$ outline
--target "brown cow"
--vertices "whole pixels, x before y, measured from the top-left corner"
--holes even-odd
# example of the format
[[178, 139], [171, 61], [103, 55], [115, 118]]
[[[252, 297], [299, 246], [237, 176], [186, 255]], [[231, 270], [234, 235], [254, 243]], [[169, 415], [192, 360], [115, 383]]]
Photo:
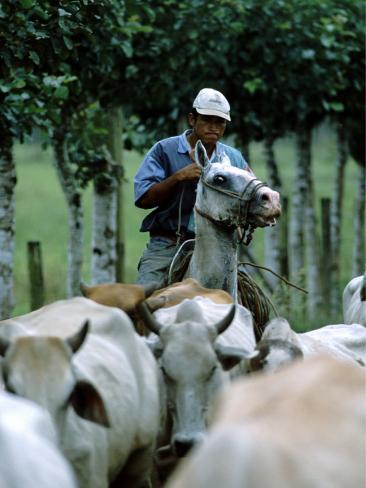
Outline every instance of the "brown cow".
[[214, 303], [221, 304], [229, 304], [234, 303], [234, 301], [230, 294], [223, 290], [219, 289], [211, 289], [201, 286], [199, 282], [192, 278], [188, 278], [182, 281], [172, 284], [164, 288], [154, 291], [146, 301], [151, 311], [154, 311], [160, 308], [167, 308], [179, 304], [185, 299], [190, 299], [199, 296], [205, 297], [211, 299]]
[[157, 289], [154, 283], [147, 287], [141, 285], [121, 283], [113, 283], [101, 284], [89, 287], [83, 284], [81, 286], [82, 295], [100, 304], [120, 308], [130, 316], [134, 323], [137, 332], [142, 335], [146, 334], [145, 328], [136, 309], [136, 305], [145, 300], [150, 310], [154, 311], [160, 308], [167, 308], [178, 304], [185, 299], [200, 296], [206, 297], [219, 304], [228, 304], [233, 303], [233, 299], [230, 294], [222, 290], [203, 288], [196, 279], [189, 278], [173, 284], [161, 289]]

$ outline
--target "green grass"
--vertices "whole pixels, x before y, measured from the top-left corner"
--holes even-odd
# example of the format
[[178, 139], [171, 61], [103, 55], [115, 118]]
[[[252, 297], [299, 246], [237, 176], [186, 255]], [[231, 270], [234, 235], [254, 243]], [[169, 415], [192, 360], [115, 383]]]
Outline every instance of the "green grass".
[[[16, 237], [14, 283], [16, 306], [14, 314], [29, 312], [29, 283], [27, 263], [27, 241], [41, 241], [46, 292], [46, 302], [66, 297], [68, 222], [67, 207], [52, 162], [52, 150], [43, 151], [39, 145], [23, 145], [17, 144], [14, 153], [17, 169], [18, 182], [16, 190]], [[124, 229], [126, 241], [126, 282], [135, 282], [138, 261], [147, 241], [147, 234], [139, 232], [140, 222], [147, 212], [133, 207], [133, 177], [142, 159], [140, 154], [126, 151], [124, 156], [125, 176], [126, 180], [123, 188], [124, 202]], [[321, 197], [331, 197], [333, 192], [336, 154], [335, 139], [333, 133], [323, 129], [314, 134], [313, 159], [315, 178], [315, 190], [318, 210]], [[352, 217], [357, 176], [357, 165], [350, 160], [346, 168], [346, 178], [341, 249], [342, 257], [342, 284], [351, 278], [350, 274], [352, 255], [353, 221]], [[285, 193], [290, 194], [295, 156], [294, 144], [291, 139], [279, 140], [275, 147], [276, 154], [284, 184]], [[83, 201], [85, 216], [85, 257], [83, 269], [83, 280], [90, 282], [91, 228], [91, 215], [92, 193], [90, 186], [85, 192]], [[259, 178], [266, 180], [266, 174], [262, 148], [262, 144], [252, 144], [250, 150], [253, 169]], [[263, 264], [263, 240], [264, 232], [259, 229], [254, 235], [253, 247], [258, 260]]]

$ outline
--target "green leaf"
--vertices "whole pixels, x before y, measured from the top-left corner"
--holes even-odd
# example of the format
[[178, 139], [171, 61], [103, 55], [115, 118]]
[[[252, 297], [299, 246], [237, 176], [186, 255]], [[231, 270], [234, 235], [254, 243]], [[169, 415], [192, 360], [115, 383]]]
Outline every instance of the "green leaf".
[[16, 81], [13, 85], [14, 88], [19, 89], [20, 89], [26, 86], [26, 82], [22, 79], [20, 79]]
[[0, 90], [2, 93], [6, 93], [10, 92], [11, 88], [9, 85], [1, 84], [0, 85]]
[[329, 105], [331, 109], [335, 111], [336, 112], [342, 112], [344, 110], [344, 106], [343, 103], [337, 102], [331, 102]]
[[65, 45], [68, 50], [72, 50], [74, 45], [73, 44], [73, 43], [70, 38], [69, 38], [65, 36], [63, 36], [63, 38]]
[[40, 61], [40, 59], [38, 55], [35, 51], [30, 51], [29, 56], [32, 61], [36, 64], [39, 65]]
[[60, 17], [68, 17], [72, 16], [72, 14], [61, 8], [59, 8], [58, 11]]
[[254, 78], [254, 79], [246, 81], [243, 85], [243, 86], [248, 92], [252, 94], [256, 92], [259, 89], [263, 87], [263, 83], [261, 79], [259, 78]]
[[302, 51], [302, 58], [307, 60], [314, 59], [316, 54], [314, 50], [312, 49], [306, 49]]
[[69, 93], [69, 89], [65, 86], [59, 86], [55, 91], [55, 96], [60, 99], [65, 99], [67, 98]]
[[34, 5], [34, 1], [32, 0], [20, 0], [21, 5], [26, 9], [30, 9]]
[[132, 47], [130, 43], [123, 43], [122, 46], [121, 45], [123, 51], [126, 56], [126, 57], [130, 58], [132, 56], [133, 52], [133, 51]]

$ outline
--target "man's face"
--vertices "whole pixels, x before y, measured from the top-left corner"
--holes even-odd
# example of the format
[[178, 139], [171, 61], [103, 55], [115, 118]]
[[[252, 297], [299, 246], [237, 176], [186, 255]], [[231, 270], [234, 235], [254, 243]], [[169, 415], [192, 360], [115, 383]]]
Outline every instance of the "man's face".
[[200, 139], [204, 145], [212, 145], [216, 143], [223, 135], [225, 131], [226, 127], [226, 120], [222, 118], [215, 116], [206, 115], [198, 114], [196, 118], [191, 112], [189, 115], [189, 123], [198, 139]]

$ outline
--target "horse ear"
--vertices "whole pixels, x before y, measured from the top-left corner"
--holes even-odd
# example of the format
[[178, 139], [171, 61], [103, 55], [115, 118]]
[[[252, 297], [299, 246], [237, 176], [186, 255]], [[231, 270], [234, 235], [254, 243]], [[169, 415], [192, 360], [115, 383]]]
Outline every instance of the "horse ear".
[[206, 167], [209, 163], [209, 161], [206, 150], [201, 141], [202, 140], [198, 140], [195, 147], [195, 160], [197, 165], [202, 169]]

